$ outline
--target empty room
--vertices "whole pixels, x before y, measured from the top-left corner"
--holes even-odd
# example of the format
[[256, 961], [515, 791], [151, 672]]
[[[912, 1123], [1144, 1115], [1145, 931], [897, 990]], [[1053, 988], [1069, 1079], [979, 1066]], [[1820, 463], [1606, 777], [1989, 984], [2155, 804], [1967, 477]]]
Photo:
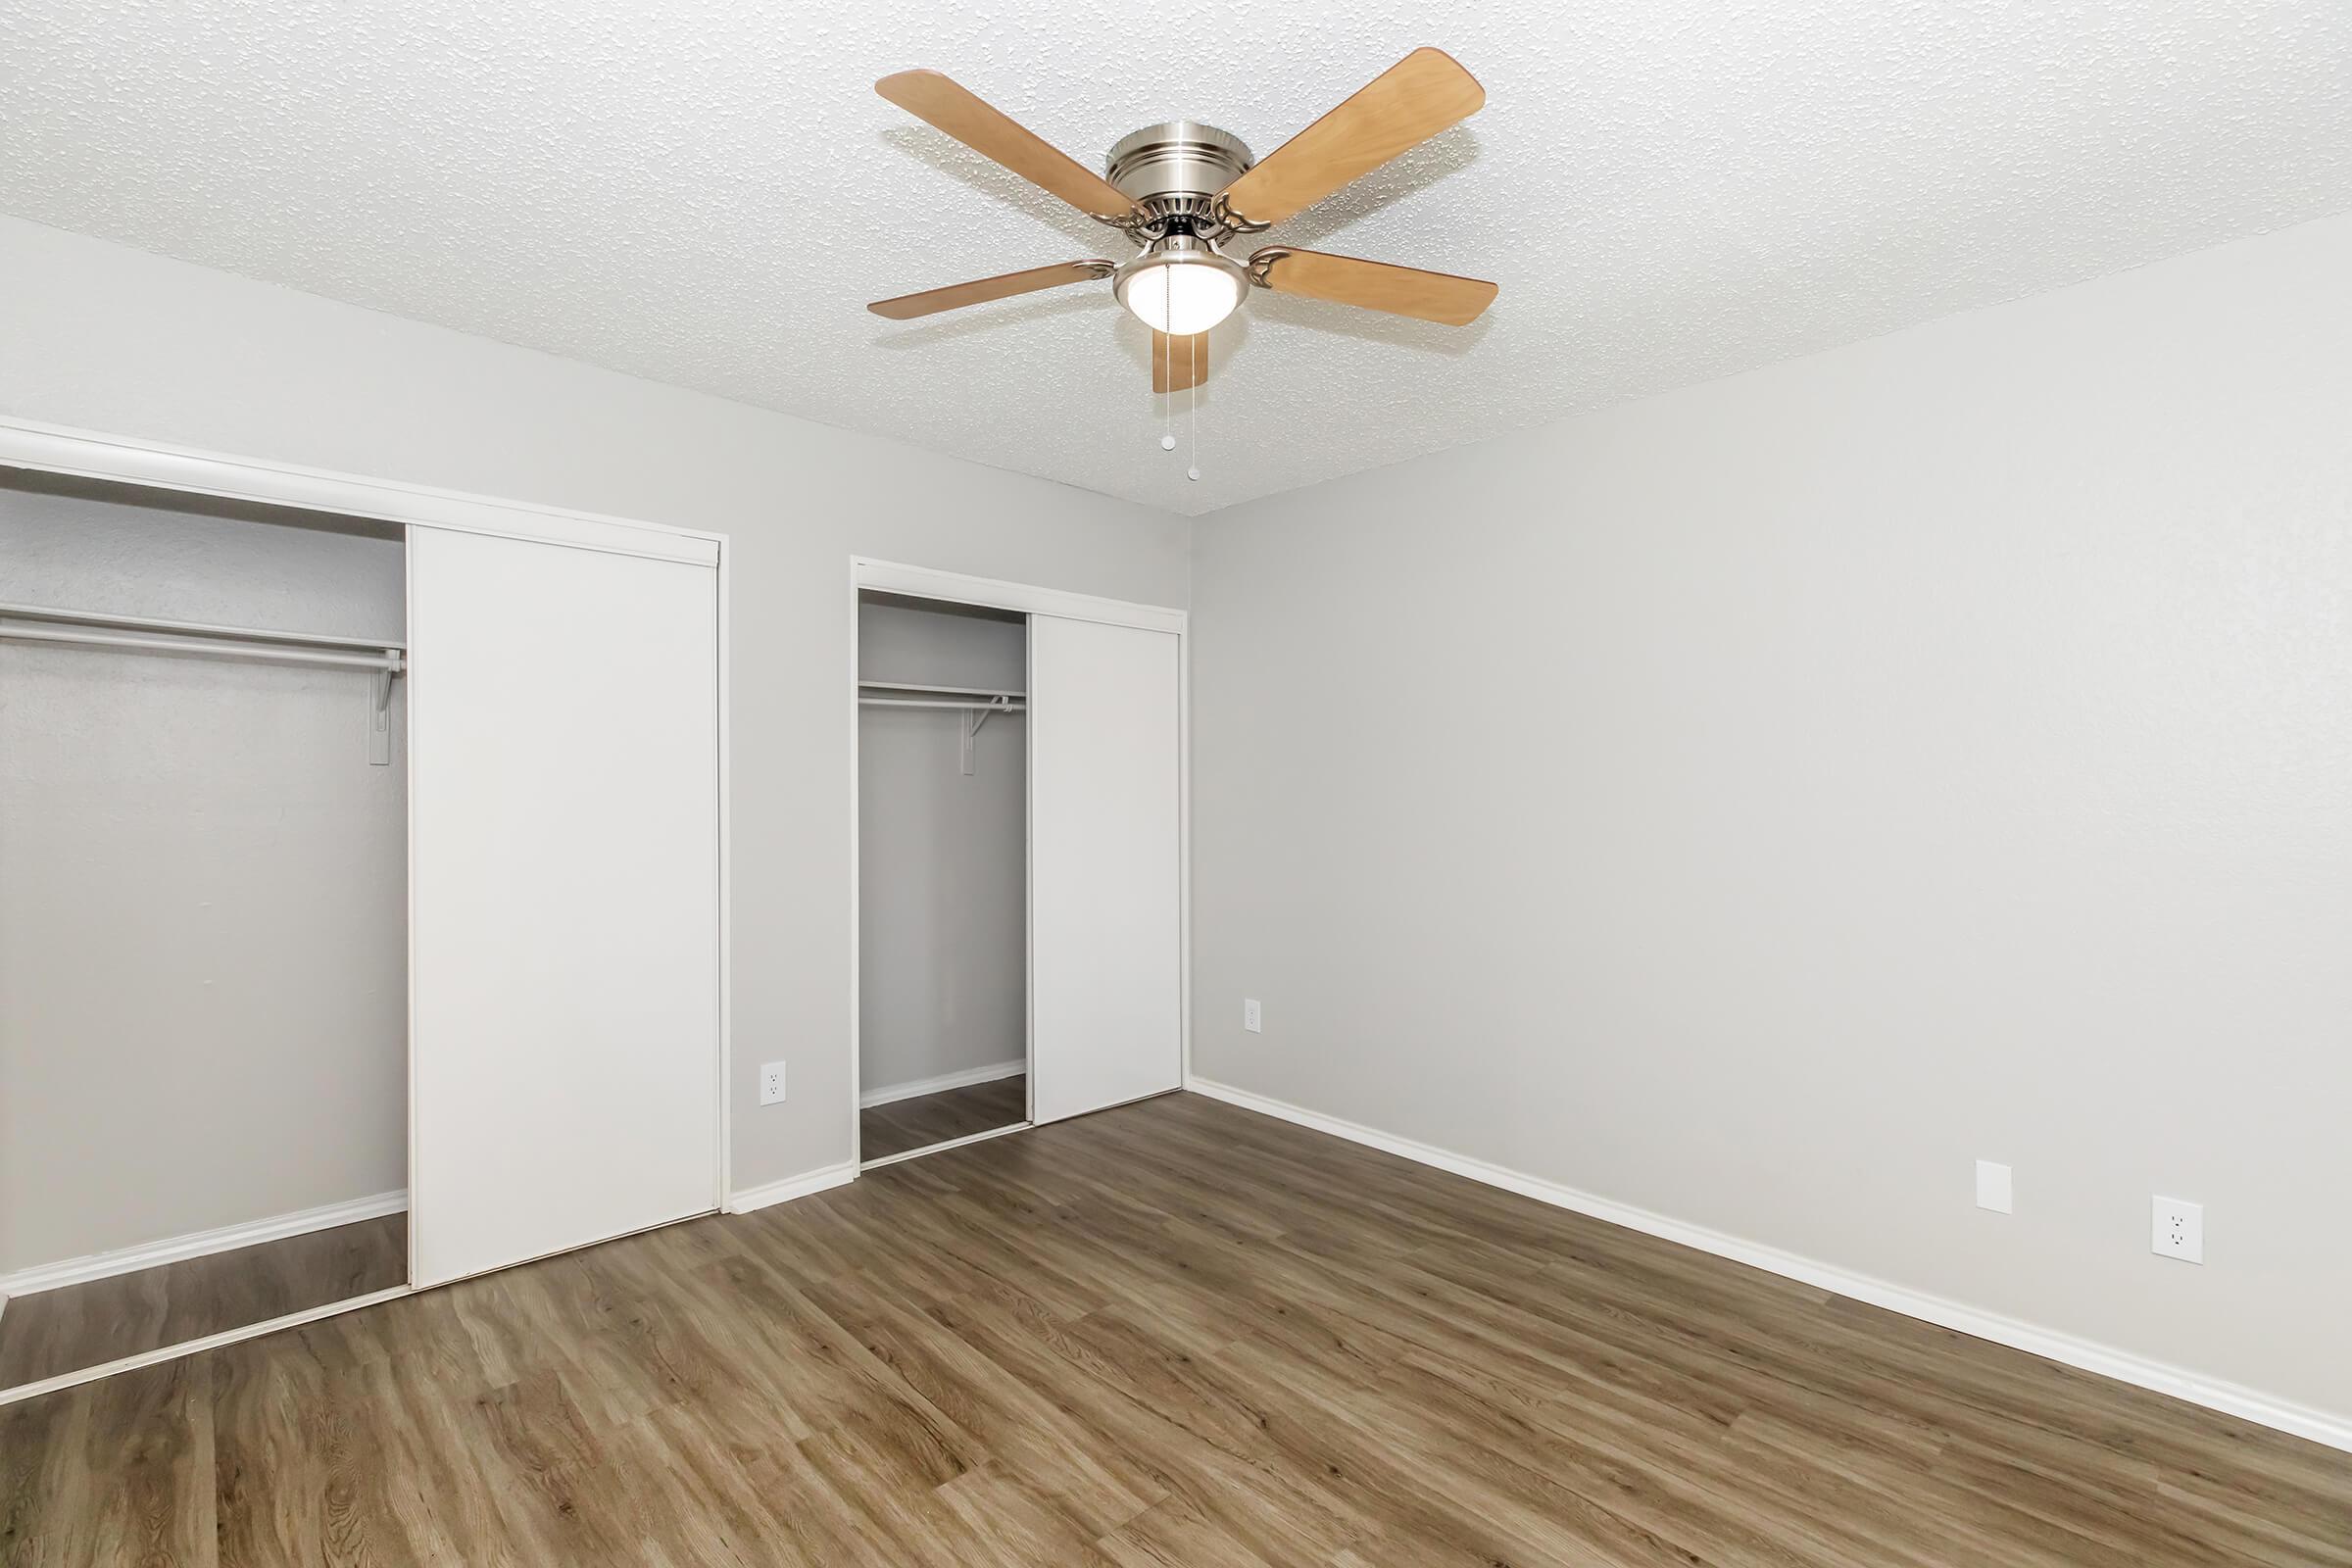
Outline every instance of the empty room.
[[197, 1568], [2352, 1568], [2352, 8], [2337, 0], [1234, 5], [923, 0], [898, 5], [10, 0], [0, 7], [0, 1564]]

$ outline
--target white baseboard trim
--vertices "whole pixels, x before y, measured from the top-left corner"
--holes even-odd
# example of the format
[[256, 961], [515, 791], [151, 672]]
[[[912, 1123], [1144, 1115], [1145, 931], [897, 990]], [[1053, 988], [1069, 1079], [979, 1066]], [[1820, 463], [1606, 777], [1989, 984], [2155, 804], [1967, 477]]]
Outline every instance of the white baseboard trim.
[[854, 1160], [824, 1167], [765, 1185], [730, 1193], [723, 1208], [724, 1213], [744, 1213], [825, 1191], [854, 1181], [858, 1175], [858, 1165]]
[[1526, 1197], [1821, 1288], [1857, 1300], [2168, 1396], [2342, 1450], [2352, 1451], [2352, 1418], [2327, 1412], [2104, 1346], [1675, 1219], [1197, 1076], [1186, 1085], [1193, 1092]]
[[861, 1092], [858, 1102], [861, 1109], [1019, 1075], [1027, 1070], [1026, 1060], [1017, 1058], [903, 1084]]
[[0, 1297], [20, 1297], [402, 1212], [410, 1205], [406, 1189], [326, 1205], [26, 1268], [0, 1278]]

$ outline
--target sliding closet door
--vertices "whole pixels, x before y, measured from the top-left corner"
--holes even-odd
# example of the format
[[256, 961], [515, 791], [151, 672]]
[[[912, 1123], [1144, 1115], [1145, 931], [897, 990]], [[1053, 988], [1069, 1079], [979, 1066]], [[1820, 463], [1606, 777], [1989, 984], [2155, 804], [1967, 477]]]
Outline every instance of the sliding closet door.
[[438, 1283], [712, 1209], [718, 1197], [716, 574], [713, 566], [419, 527], [411, 531], [410, 587], [413, 1015], [412, 1260], [417, 1285]]
[[1031, 617], [1028, 712], [1031, 758], [1033, 1116], [1042, 1123], [1174, 1089], [1181, 1081], [1180, 699], [1179, 639], [1170, 633], [1039, 615]]

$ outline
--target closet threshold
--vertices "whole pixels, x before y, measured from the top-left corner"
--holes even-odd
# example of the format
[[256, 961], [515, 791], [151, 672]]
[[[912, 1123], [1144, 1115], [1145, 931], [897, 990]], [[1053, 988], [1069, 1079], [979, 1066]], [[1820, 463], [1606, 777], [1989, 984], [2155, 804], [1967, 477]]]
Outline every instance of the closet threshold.
[[0, 1391], [0, 1406], [38, 1396], [123, 1373], [175, 1360], [282, 1330], [306, 1325], [348, 1312], [392, 1301], [416, 1294], [416, 1286], [405, 1284], [318, 1305], [66, 1372]]
[[894, 1164], [1033, 1128], [1036, 1124], [1028, 1119], [1019, 1122], [860, 1162], [859, 1167], [860, 1174]]

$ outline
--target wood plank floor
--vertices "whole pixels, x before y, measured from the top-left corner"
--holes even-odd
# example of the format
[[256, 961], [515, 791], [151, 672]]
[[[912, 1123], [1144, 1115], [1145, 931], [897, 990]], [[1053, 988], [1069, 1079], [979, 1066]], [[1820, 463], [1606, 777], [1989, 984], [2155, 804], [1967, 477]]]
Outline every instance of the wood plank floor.
[[405, 1214], [395, 1214], [13, 1298], [0, 1313], [0, 1389], [6, 1389], [405, 1284], [409, 1278]]
[[865, 1108], [860, 1113], [860, 1158], [868, 1161], [1019, 1123], [1027, 1119], [1026, 1074]]
[[1533, 1564], [1869, 1568], [2352, 1564], [2352, 1458], [1191, 1096], [1174, 1096], [891, 1167], [816, 1199], [661, 1230], [0, 1410], [0, 1562], [23, 1564], [552, 1564], [1363, 1568]]

